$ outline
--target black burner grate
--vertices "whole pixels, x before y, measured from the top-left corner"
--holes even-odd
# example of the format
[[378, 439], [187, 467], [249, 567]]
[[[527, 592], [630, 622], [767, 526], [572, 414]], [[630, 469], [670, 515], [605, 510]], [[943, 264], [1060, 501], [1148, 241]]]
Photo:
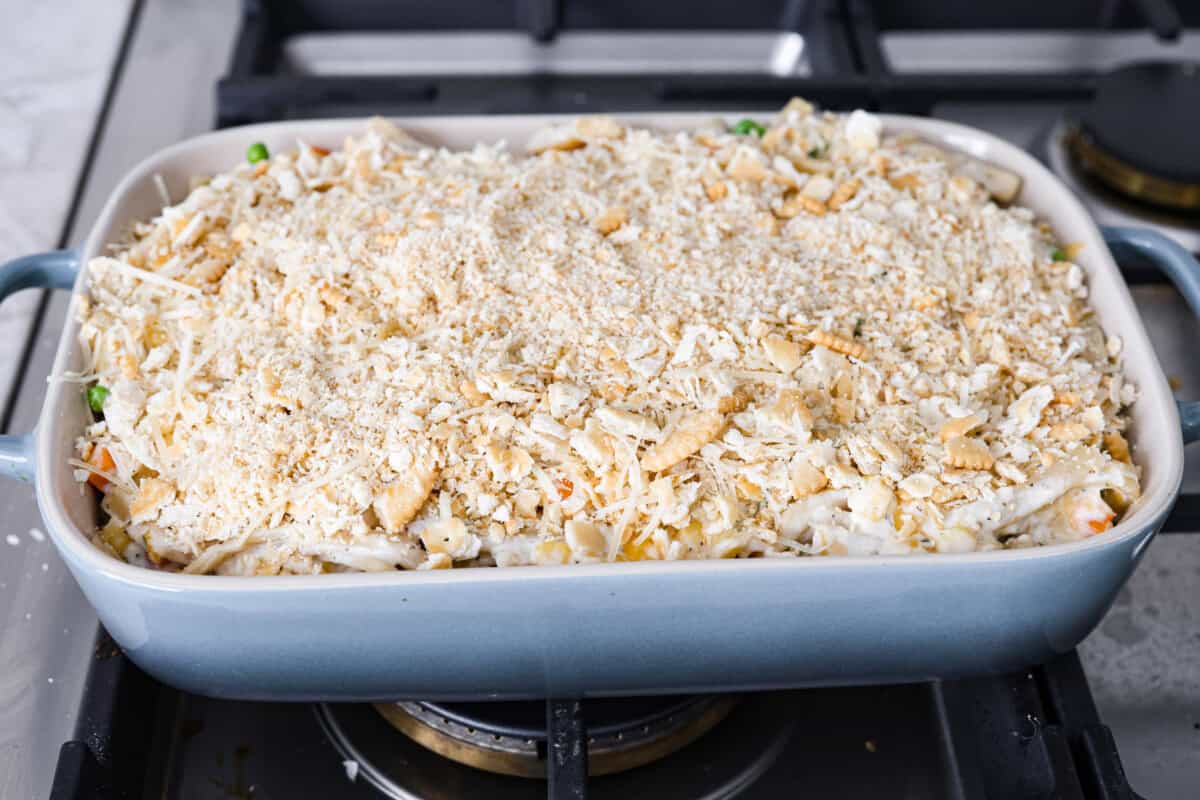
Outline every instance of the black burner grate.
[[[859, 108], [926, 114], [934, 104], [959, 100], [1005, 102], [1042, 100], [1071, 104], [1094, 96], [1096, 75], [1029, 72], [1018, 74], [898, 74], [890, 69], [880, 41], [879, 32], [896, 29], [1088, 29], [1137, 27], [1143, 23], [1136, 9], [1144, 5], [1153, 30], [1165, 41], [1177, 36], [1182, 23], [1200, 24], [1200, 8], [1184, 7], [1182, 16], [1169, 2], [1109, 3], [1105, 12], [1085, 0], [1052, 4], [1023, 0], [998, 7], [919, 0], [898, 3], [864, 0], [754, 0], [731, 3], [594, 4], [559, 0], [524, 0], [489, 5], [487, 13], [470, 0], [414, 5], [383, 2], [336, 3], [325, 0], [244, 0], [244, 19], [228, 76], [217, 86], [219, 127], [285, 118], [333, 116], [348, 113], [419, 114], [565, 112], [596, 110], [683, 110], [700, 108], [773, 109], [799, 94], [832, 109]], [[541, 43], [552, 40], [560, 31], [631, 30], [772, 30], [803, 33], [812, 69], [804, 78], [760, 75], [486, 75], [432, 77], [378, 76], [318, 76], [289, 74], [283, 58], [284, 43], [296, 35], [326, 32], [463, 29], [522, 30]]]
[[550, 781], [500, 776], [455, 764], [404, 738], [369, 705], [337, 707], [335, 717], [364, 760], [352, 761], [355, 780], [348, 779], [345, 751], [335, 748], [312, 705], [211, 700], [163, 687], [141, 672], [102, 634], [85, 695], [76, 739], [63, 745], [51, 800], [112, 800], [151, 797], [203, 800], [296, 797], [383, 798], [368, 769], [383, 765], [402, 777], [412, 796], [520, 798], [594, 798], [643, 796], [772, 798], [791, 796], [802, 786], [806, 797], [1023, 798], [1114, 800], [1137, 798], [1126, 781], [1112, 736], [1099, 719], [1077, 656], [1073, 653], [1029, 670], [996, 676], [919, 684], [795, 690], [744, 695], [726, 719], [702, 738], [662, 760], [625, 772], [586, 780], [587, 700], [546, 703], [551, 733], [547, 749]]

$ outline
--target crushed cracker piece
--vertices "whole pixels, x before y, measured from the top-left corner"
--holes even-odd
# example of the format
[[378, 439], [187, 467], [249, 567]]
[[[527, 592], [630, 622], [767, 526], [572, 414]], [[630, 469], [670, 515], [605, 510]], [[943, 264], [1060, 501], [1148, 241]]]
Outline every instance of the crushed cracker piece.
[[629, 220], [629, 211], [624, 207], [613, 207], [605, 211], [596, 219], [595, 224], [596, 229], [603, 235], [607, 235], [617, 230]]
[[130, 517], [133, 522], [143, 522], [153, 519], [164, 505], [172, 501], [176, 495], [176, 488], [167, 482], [156, 478], [145, 478], [139, 485], [137, 495], [129, 507]]
[[730, 394], [720, 397], [717, 403], [717, 410], [722, 413], [734, 413], [743, 411], [749, 404], [751, 397], [747, 392], [740, 388], [737, 388]]
[[945, 442], [956, 437], [965, 436], [985, 422], [985, 417], [981, 414], [976, 413], [961, 417], [953, 418], [942, 425], [938, 434], [941, 441]]
[[809, 333], [808, 340], [814, 344], [857, 359], [863, 359], [867, 353], [867, 348], [864, 344], [841, 337], [821, 329], [817, 329]]
[[955, 468], [973, 470], [988, 470], [994, 465], [994, 459], [987, 447], [983, 442], [960, 435], [947, 441], [945, 445], [945, 463]]
[[835, 211], [839, 210], [842, 206], [854, 198], [861, 187], [861, 182], [857, 179], [850, 179], [838, 185], [826, 202], [828, 209]]
[[717, 437], [725, 425], [725, 416], [717, 412], [707, 411], [694, 414], [681, 421], [667, 438], [647, 451], [640, 460], [643, 469], [652, 472], [659, 472], [665, 470], [698, 452], [703, 446]]
[[1061, 442], [1073, 442], [1082, 440], [1088, 438], [1092, 432], [1084, 423], [1075, 421], [1070, 421], [1052, 425], [1049, 431], [1050, 438]]
[[1124, 436], [1118, 431], [1109, 431], [1104, 434], [1103, 439], [1104, 449], [1108, 452], [1111, 457], [1117, 461], [1128, 464], [1133, 464], [1132, 460], [1130, 448], [1128, 443]]
[[408, 522], [412, 520], [431, 493], [437, 478], [437, 470], [425, 465], [415, 465], [409, 473], [387, 486], [381, 494], [375, 498], [373, 508], [385, 530], [392, 534], [401, 531]]
[[801, 499], [821, 490], [827, 486], [828, 480], [823, 472], [806, 461], [798, 461], [792, 465], [789, 472], [791, 496], [796, 499]]
[[769, 335], [763, 341], [763, 347], [768, 359], [776, 369], [786, 374], [790, 373], [799, 367], [802, 361], [803, 349], [800, 344], [777, 335]]
[[754, 150], [742, 145], [736, 152], [726, 168], [726, 173], [731, 177], [739, 181], [760, 182], [767, 178], [768, 173], [764, 165], [763, 157]]

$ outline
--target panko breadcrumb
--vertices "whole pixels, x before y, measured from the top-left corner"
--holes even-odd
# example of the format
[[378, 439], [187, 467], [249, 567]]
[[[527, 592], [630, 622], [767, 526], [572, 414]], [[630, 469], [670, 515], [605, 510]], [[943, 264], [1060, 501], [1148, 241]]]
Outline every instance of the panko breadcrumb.
[[1105, 531], [1140, 489], [1123, 432], [1134, 391], [1119, 370], [1120, 343], [1107, 340], [1088, 305], [1085, 277], [1028, 209], [1006, 205], [1020, 185], [1009, 175], [882, 126], [873, 115], [821, 113], [795, 99], [758, 138], [713, 125], [693, 132], [662, 132], [593, 116], [541, 130], [522, 155], [493, 143], [462, 152], [430, 147], [379, 118], [333, 152], [307, 144], [211, 178], [90, 264], [80, 337], [89, 366], [77, 379], [106, 387], [103, 414], [78, 440], [77, 476], [104, 493], [96, 543], [135, 563], [199, 573], [262, 574], [698, 558], [959, 552], [1066, 542]]

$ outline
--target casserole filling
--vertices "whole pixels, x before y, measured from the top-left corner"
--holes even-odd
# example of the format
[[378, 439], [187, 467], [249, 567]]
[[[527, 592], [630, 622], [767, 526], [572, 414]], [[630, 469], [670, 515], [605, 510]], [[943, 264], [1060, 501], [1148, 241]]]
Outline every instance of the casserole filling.
[[1049, 544], [1100, 534], [1138, 494], [1138, 475], [1122, 433], [1135, 389], [1121, 379], [1119, 339], [1104, 335], [1088, 304], [1084, 271], [1028, 209], [1001, 204], [1017, 190], [1012, 177], [900, 134], [886, 134], [870, 113], [824, 114], [795, 99], [768, 124], [661, 133], [594, 116], [539, 132], [518, 155], [501, 143], [458, 153], [425, 145], [380, 119], [333, 152], [303, 142], [213, 176], [89, 264], [90, 294], [79, 303], [87, 371], [77, 376], [99, 416], [78, 441], [77, 477], [104, 492], [97, 543], [134, 562], [199, 573], [262, 574], [697, 558], [958, 552]]

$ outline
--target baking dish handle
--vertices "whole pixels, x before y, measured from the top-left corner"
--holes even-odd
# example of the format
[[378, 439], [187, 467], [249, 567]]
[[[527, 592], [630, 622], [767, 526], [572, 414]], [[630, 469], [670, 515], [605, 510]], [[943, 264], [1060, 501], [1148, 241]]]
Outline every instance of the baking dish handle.
[[[1106, 243], [1117, 258], [1132, 256], [1155, 267], [1168, 277], [1196, 315], [1200, 318], [1200, 264], [1193, 254], [1172, 239], [1154, 230], [1144, 228], [1107, 226], [1102, 229]], [[1200, 438], [1200, 401], [1179, 401], [1178, 406], [1183, 440], [1186, 445]]]
[[[70, 289], [74, 284], [79, 264], [79, 253], [74, 250], [59, 250], [18, 258], [0, 266], [0, 302], [19, 290], [30, 288], [47, 288]], [[32, 434], [0, 435], [0, 474], [28, 481], [33, 479], [34, 470]]]

